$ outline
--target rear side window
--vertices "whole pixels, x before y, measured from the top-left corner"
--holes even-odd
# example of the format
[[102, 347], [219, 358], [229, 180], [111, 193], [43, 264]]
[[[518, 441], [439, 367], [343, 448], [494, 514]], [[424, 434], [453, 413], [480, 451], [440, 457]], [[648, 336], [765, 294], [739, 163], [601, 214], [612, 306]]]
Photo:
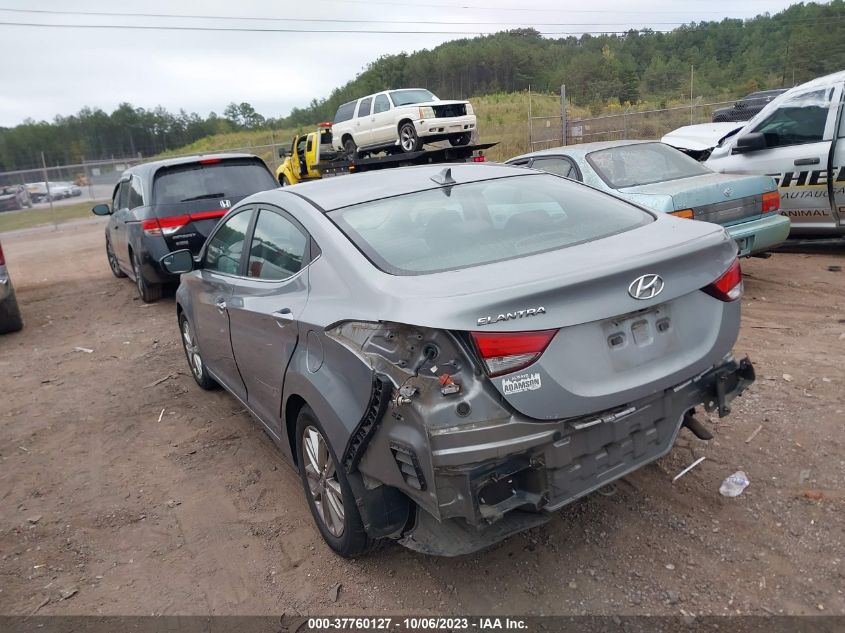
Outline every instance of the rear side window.
[[334, 118], [334, 123], [339, 123], [350, 120], [353, 116], [355, 108], [356, 102], [354, 101], [342, 105], [339, 107]]
[[568, 159], [561, 157], [545, 157], [534, 159], [530, 166], [533, 168], [567, 178], [577, 179], [577, 175], [574, 171], [573, 165]]
[[284, 280], [299, 272], [305, 260], [308, 242], [307, 237], [289, 220], [280, 214], [266, 209], [261, 209], [256, 223], [250, 248], [247, 276], [269, 280]]
[[162, 168], [156, 173], [153, 188], [153, 203], [157, 205], [203, 200], [243, 197], [257, 192], [275, 188], [277, 184], [263, 163], [250, 159], [224, 159], [218, 162], [191, 163]]
[[390, 109], [390, 104], [388, 99], [386, 95], [380, 93], [375, 99], [373, 113], [379, 113], [387, 111]]
[[253, 213], [253, 209], [248, 209], [233, 216], [217, 229], [209, 241], [205, 254], [204, 267], [206, 269], [231, 275], [238, 275], [240, 271], [240, 263], [246, 235]]
[[127, 194], [127, 205], [130, 210], [144, 205], [141, 183], [141, 179], [134, 175], [131, 179]]
[[358, 111], [358, 117], [368, 116], [370, 113], [372, 98], [368, 97], [369, 98], [362, 99]]
[[648, 213], [619, 199], [558, 177], [542, 174], [534, 174], [478, 182], [431, 190], [356, 205], [330, 212], [329, 216], [355, 245], [383, 271], [398, 275], [414, 275], [475, 266], [532, 255], [602, 238], [639, 227], [654, 220]]

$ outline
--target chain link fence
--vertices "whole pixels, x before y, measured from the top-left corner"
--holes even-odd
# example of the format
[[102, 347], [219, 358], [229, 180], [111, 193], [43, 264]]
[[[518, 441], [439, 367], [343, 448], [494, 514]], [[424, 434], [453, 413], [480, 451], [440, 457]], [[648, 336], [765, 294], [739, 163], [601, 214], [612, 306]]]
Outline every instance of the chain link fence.
[[702, 103], [700, 99], [690, 105], [650, 110], [638, 111], [632, 106], [619, 113], [588, 118], [568, 119], [567, 124], [567, 144], [588, 143], [586, 142], [632, 139], [641, 139], [650, 140], [659, 139], [668, 132], [683, 126], [711, 122], [715, 110], [733, 105], [733, 101], [727, 102]]

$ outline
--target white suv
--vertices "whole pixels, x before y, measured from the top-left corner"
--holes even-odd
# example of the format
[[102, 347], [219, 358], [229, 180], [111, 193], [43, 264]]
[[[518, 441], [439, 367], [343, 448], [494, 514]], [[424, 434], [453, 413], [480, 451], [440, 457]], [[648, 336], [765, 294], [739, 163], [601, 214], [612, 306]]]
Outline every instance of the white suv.
[[468, 101], [441, 100], [426, 89], [401, 89], [382, 92], [343, 104], [338, 109], [334, 119], [332, 132], [333, 146], [336, 150], [344, 152], [351, 159], [362, 153], [394, 149], [409, 152], [419, 151], [424, 144], [448, 139], [453, 146], [466, 145], [470, 143], [472, 133], [476, 128], [476, 118], [471, 105]]

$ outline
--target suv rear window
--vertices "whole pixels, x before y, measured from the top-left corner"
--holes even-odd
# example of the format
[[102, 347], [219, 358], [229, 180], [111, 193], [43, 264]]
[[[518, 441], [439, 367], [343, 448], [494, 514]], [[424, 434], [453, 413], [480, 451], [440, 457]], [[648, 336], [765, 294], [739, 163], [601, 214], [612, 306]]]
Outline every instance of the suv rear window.
[[218, 162], [203, 163], [199, 162], [176, 165], [159, 169], [156, 173], [153, 188], [153, 203], [158, 205], [187, 202], [194, 200], [243, 197], [261, 191], [276, 188], [277, 184], [263, 163], [255, 159], [224, 159]]
[[416, 275], [475, 266], [522, 257], [575, 245], [630, 230], [653, 221], [648, 213], [619, 199], [565, 179], [545, 174], [531, 174], [470, 183], [419, 192], [356, 205], [332, 211], [327, 214], [357, 247], [381, 270], [394, 275]]
[[355, 108], [357, 101], [353, 101], [342, 105], [339, 107], [334, 118], [334, 123], [338, 123], [350, 120], [353, 116]]

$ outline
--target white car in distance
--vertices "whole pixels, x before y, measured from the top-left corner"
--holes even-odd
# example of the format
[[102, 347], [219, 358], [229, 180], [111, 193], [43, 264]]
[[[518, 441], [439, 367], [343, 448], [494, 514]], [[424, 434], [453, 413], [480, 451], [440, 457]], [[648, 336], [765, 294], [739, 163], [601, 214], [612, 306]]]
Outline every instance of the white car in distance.
[[346, 103], [339, 107], [334, 119], [332, 131], [332, 143], [335, 150], [344, 152], [350, 160], [362, 154], [380, 151], [401, 151], [407, 153], [420, 151], [424, 144], [447, 140], [454, 146], [468, 145], [476, 128], [476, 119], [471, 103], [461, 100], [441, 100], [426, 89], [401, 89], [381, 92]]

